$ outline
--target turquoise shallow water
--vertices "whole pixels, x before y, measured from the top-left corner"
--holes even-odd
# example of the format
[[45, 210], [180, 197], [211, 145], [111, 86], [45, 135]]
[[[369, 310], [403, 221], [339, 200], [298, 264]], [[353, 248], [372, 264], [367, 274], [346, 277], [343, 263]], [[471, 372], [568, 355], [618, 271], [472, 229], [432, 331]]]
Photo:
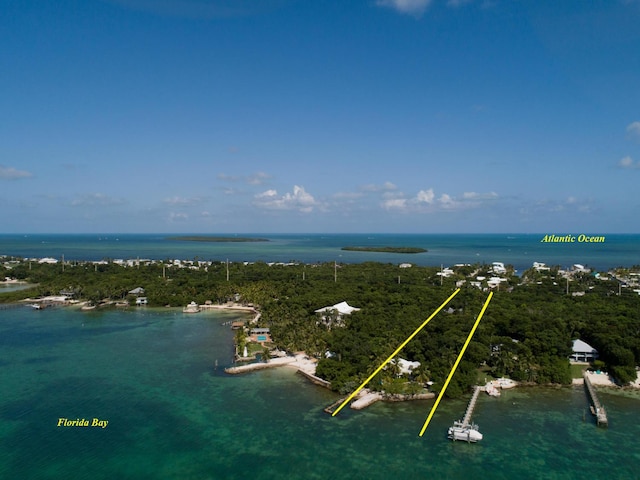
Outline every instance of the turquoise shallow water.
[[[358, 413], [345, 408], [336, 418], [322, 412], [322, 408], [337, 399], [333, 393], [309, 383], [287, 367], [232, 377], [222, 371], [232, 358], [232, 331], [221, 323], [234, 319], [239, 314], [211, 313], [186, 316], [177, 311], [153, 310], [113, 311], [91, 313], [62, 309], [37, 312], [26, 309], [0, 310], [0, 478], [57, 479], [156, 479], [225, 479], [460, 478], [531, 479], [636, 478], [640, 458], [639, 398], [601, 393], [610, 415], [610, 429], [598, 429], [589, 415], [582, 421], [587, 404], [582, 388], [528, 388], [509, 391], [498, 399], [481, 396], [474, 418], [486, 438], [479, 444], [452, 443], [446, 439], [446, 427], [464, 413], [467, 399], [442, 402], [423, 438], [417, 436], [433, 401], [375, 405]], [[56, 427], [60, 417], [108, 420], [107, 428]]]

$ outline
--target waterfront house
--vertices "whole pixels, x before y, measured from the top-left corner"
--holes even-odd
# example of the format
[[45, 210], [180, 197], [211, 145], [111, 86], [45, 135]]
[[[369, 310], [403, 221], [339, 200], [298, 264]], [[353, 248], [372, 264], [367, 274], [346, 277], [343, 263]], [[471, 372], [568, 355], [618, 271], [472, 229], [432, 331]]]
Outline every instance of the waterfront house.
[[249, 335], [251, 341], [264, 345], [264, 344], [272, 341], [270, 334], [270, 328], [254, 328], [250, 330]]
[[[413, 362], [402, 358], [398, 358], [397, 363], [399, 370], [400, 375], [409, 375], [416, 369], [420, 366], [420, 362], [414, 361]], [[395, 359], [391, 362], [396, 362]]]
[[591, 362], [598, 358], [599, 355], [597, 350], [585, 342], [579, 339], [573, 341], [572, 352], [570, 359], [575, 362]]

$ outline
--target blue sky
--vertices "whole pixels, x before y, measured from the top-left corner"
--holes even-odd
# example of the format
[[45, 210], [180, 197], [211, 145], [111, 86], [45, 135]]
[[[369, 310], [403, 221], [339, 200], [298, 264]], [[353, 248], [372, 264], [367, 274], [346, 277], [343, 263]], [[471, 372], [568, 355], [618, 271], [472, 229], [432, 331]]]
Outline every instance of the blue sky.
[[0, 233], [64, 232], [200, 232], [204, 233], [293, 232], [546, 232], [638, 233], [640, 202], [640, 0], [579, 1], [430, 0], [61, 0], [56, 2], [0, 0]]

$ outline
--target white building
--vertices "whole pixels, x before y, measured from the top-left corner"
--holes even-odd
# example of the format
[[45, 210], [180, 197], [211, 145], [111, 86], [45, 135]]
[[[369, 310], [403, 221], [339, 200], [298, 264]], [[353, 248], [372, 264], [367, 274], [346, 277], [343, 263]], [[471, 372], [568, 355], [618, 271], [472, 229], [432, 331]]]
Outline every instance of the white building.
[[577, 362], [591, 362], [596, 359], [597, 359], [599, 355], [597, 350], [585, 342], [579, 339], [573, 341], [571, 360]]
[[355, 311], [359, 311], [360, 308], [353, 307], [349, 305], [346, 301], [344, 301], [337, 304], [330, 306], [325, 307], [315, 310], [315, 313], [321, 316], [322, 320], [326, 323], [332, 323], [332, 321], [340, 321], [344, 315], [349, 315]]
[[506, 268], [505, 268], [503, 263], [501, 262], [493, 262], [492, 265], [492, 269], [494, 273], [499, 275], [502, 274], [506, 273]]
[[541, 262], [533, 262], [533, 268], [538, 271], [546, 271], [550, 270], [550, 267], [546, 266], [546, 264]]

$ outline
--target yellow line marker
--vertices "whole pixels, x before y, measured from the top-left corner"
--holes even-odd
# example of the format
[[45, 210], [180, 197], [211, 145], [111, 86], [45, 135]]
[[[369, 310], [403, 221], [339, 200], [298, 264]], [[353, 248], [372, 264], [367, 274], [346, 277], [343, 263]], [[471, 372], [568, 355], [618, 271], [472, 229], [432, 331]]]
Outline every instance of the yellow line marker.
[[445, 307], [460, 290], [459, 288], [433, 312], [431, 316], [424, 321], [390, 356], [342, 403], [332, 414], [333, 417], [363, 388], [374, 376], [382, 370], [384, 366], [404, 348], [426, 325], [439, 311]]
[[493, 295], [491, 291], [474, 325], [466, 340], [465, 344], [460, 352], [454, 365], [429, 414], [419, 434], [422, 437], [432, 418], [438, 406], [443, 395], [451, 380], [474, 333]]

